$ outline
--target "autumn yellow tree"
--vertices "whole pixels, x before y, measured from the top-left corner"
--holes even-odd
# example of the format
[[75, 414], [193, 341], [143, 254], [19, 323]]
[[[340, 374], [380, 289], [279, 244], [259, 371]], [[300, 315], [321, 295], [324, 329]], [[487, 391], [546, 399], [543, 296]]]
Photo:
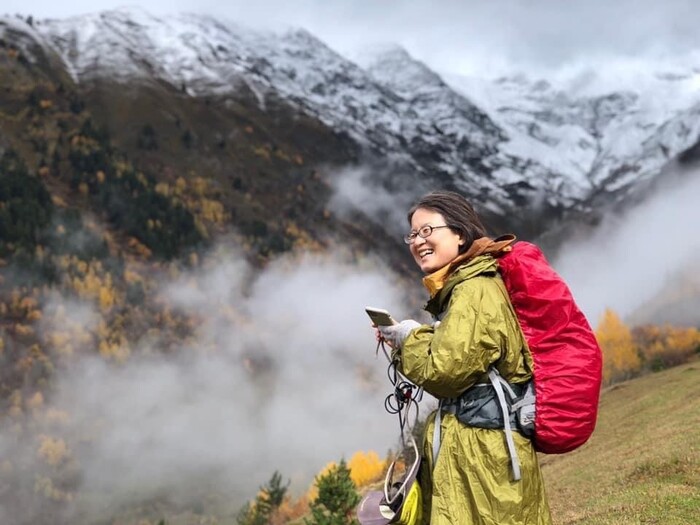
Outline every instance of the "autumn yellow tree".
[[380, 459], [377, 453], [373, 451], [366, 452], [362, 451], [357, 451], [348, 462], [348, 467], [351, 472], [351, 479], [358, 488], [363, 487], [381, 478], [385, 470], [386, 462]]
[[631, 331], [613, 310], [608, 308], [604, 313], [596, 331], [596, 336], [603, 352], [603, 380], [606, 384], [630, 378], [641, 369], [641, 361]]
[[651, 370], [658, 370], [681, 364], [688, 361], [694, 354], [700, 351], [700, 330], [695, 328], [677, 327], [669, 325], [660, 326], [650, 325], [643, 325], [634, 329], [632, 333], [636, 344], [639, 349], [645, 367]]

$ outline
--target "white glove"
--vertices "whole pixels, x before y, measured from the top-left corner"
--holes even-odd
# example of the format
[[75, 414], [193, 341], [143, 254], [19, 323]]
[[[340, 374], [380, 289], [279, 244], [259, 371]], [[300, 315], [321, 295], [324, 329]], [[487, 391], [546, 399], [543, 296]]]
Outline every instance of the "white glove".
[[378, 326], [377, 328], [384, 339], [394, 348], [400, 348], [404, 341], [413, 330], [421, 326], [421, 324], [412, 319], [408, 319], [394, 325], [386, 326]]

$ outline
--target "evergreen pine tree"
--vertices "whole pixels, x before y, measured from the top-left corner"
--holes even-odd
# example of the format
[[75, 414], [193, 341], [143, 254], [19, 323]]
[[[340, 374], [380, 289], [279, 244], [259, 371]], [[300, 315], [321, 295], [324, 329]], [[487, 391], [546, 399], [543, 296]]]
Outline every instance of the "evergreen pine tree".
[[273, 510], [278, 508], [282, 503], [287, 492], [290, 483], [288, 480], [286, 484], [282, 484], [282, 475], [276, 470], [267, 485], [261, 487], [262, 491], [267, 494], [267, 498]]
[[260, 487], [260, 490], [255, 500], [252, 504], [248, 503], [242, 508], [237, 517], [237, 525], [266, 525], [270, 523], [271, 516], [279, 507], [282, 503], [286, 494], [290, 481], [283, 485], [281, 473], [275, 471], [270, 480], [264, 485]]
[[350, 472], [345, 461], [341, 460], [339, 464], [330, 469], [327, 473], [317, 478], [316, 483], [318, 490], [318, 497], [310, 504], [312, 516], [311, 520], [305, 520], [306, 525], [357, 525], [358, 521], [354, 518], [354, 510], [361, 499], [350, 476]]

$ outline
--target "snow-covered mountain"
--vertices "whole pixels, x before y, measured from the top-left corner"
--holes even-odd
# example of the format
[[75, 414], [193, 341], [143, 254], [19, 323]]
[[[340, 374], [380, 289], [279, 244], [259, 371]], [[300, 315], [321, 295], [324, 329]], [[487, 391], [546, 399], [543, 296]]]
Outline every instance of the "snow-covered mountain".
[[643, 90], [577, 95], [549, 83], [516, 76], [494, 80], [440, 76], [399, 48], [385, 49], [359, 64], [341, 56], [305, 30], [294, 30], [283, 34], [255, 31], [203, 15], [153, 16], [141, 10], [129, 8], [62, 20], [48, 20], [34, 24], [40, 39], [61, 56], [74, 79], [82, 84], [104, 77], [123, 82], [166, 82], [196, 98], [213, 95], [234, 96], [243, 85], [254, 92], [262, 109], [269, 97], [279, 98], [357, 141], [374, 155], [406, 168], [402, 173], [412, 182], [421, 181], [461, 190], [479, 202], [483, 208], [499, 215], [546, 207], [551, 210], [586, 209], [601, 192], [620, 200], [640, 182], [652, 180], [668, 161], [696, 143], [700, 134], [700, 61], [656, 74]]

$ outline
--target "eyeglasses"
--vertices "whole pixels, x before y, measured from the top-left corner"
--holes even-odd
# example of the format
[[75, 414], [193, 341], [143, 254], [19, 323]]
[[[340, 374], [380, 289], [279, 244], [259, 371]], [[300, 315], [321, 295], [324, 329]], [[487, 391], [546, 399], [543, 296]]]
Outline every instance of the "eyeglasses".
[[410, 245], [414, 242], [417, 236], [418, 236], [424, 239], [428, 238], [433, 232], [433, 230], [441, 228], [449, 228], [449, 225], [433, 226], [429, 225], [425, 225], [416, 231], [412, 231], [403, 238], [405, 243]]

